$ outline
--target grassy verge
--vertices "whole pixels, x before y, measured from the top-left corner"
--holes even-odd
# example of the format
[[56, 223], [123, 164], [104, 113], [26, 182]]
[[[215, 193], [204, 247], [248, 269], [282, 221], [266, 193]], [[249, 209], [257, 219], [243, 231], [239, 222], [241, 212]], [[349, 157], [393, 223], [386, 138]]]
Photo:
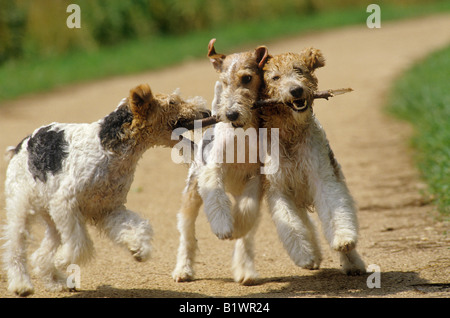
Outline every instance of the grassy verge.
[[422, 175], [428, 185], [429, 193], [433, 198], [438, 208], [446, 217], [450, 217], [450, 92], [449, 88], [450, 78], [450, 46], [444, 49], [434, 53], [425, 60], [417, 64], [402, 76], [396, 83], [393, 89], [388, 110], [397, 117], [408, 121], [413, 125], [415, 132], [412, 142], [415, 152], [415, 159]]
[[[225, 52], [244, 44], [260, 44], [271, 39], [297, 34], [307, 31], [331, 28], [354, 24], [365, 24], [368, 14], [363, 6], [357, 8], [348, 8], [338, 11], [325, 11], [305, 16], [294, 15], [272, 20], [256, 20], [239, 23], [226, 27], [219, 27], [205, 31], [193, 32], [183, 36], [154, 36], [145, 40], [134, 40], [115, 46], [104, 47], [94, 51], [84, 52], [76, 52], [50, 59], [34, 59], [8, 62], [0, 67], [0, 102], [18, 97], [26, 94], [49, 90], [68, 84], [103, 78], [111, 76], [128, 74], [165, 67], [188, 59], [201, 57], [205, 55], [207, 42], [213, 37], [218, 38], [217, 46], [220, 50]], [[382, 5], [382, 21], [411, 17], [450, 10], [450, 2], [433, 3], [408, 6], [400, 6]]]

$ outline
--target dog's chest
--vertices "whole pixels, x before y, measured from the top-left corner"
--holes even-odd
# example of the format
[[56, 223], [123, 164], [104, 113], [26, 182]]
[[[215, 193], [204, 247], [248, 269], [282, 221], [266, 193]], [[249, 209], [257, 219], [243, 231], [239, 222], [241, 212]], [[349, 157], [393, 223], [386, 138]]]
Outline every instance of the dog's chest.
[[303, 165], [301, 161], [287, 160], [280, 157], [280, 163], [277, 172], [267, 175], [267, 179], [272, 183], [276, 185], [285, 187], [294, 188], [298, 188], [303, 187], [307, 182], [307, 176], [306, 169]]
[[297, 151], [295, 155], [292, 154], [289, 156], [285, 153], [281, 149], [278, 168], [275, 173], [265, 175], [270, 188], [280, 191], [289, 196], [295, 199], [295, 201], [302, 205], [307, 205], [311, 203], [311, 198], [309, 189], [310, 179], [309, 181], [310, 173], [310, 165], [307, 154], [303, 154]]

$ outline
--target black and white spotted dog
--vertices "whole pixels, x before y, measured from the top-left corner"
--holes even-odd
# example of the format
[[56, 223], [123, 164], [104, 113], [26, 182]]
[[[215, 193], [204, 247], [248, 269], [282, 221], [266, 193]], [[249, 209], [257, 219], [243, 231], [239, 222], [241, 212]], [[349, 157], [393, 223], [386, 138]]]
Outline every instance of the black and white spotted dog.
[[47, 288], [54, 291], [65, 289], [66, 280], [60, 269], [65, 269], [70, 264], [82, 264], [93, 256], [93, 245], [86, 228], [87, 223], [95, 225], [116, 243], [129, 249], [137, 261], [144, 261], [150, 256], [152, 231], [149, 222], [125, 207], [126, 197], [132, 183], [137, 162], [146, 150], [153, 146], [172, 146], [178, 141], [171, 139], [172, 130], [190, 121], [208, 116], [210, 112], [204, 107], [205, 103], [199, 98], [184, 102], [177, 94], [166, 95], [160, 94], [153, 95], [148, 85], [140, 85], [130, 91], [129, 97], [122, 100], [114, 112], [96, 122], [89, 124], [67, 124], [55, 123], [39, 128], [15, 147], [8, 148], [7, 155], [10, 159], [6, 175], [5, 190], [7, 223], [4, 230], [5, 247], [4, 260], [10, 291], [22, 296], [28, 295], [34, 291], [27, 269], [27, 241], [31, 222], [37, 217], [43, 219], [46, 225], [45, 237], [31, 258], [36, 274], [42, 278]]

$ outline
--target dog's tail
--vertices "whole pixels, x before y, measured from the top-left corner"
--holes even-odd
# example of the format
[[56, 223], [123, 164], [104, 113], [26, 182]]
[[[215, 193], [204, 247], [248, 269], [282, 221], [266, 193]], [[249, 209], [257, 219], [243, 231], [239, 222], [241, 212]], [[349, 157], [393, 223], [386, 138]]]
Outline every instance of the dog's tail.
[[6, 151], [4, 155], [4, 158], [6, 162], [9, 162], [15, 154], [16, 152], [16, 147], [12, 146], [10, 146], [6, 148]]
[[6, 148], [6, 151], [4, 157], [5, 161], [9, 162], [13, 157], [15, 155], [19, 153], [23, 147], [23, 143], [28, 139], [30, 138], [30, 136], [26, 136], [17, 146], [10, 146]]

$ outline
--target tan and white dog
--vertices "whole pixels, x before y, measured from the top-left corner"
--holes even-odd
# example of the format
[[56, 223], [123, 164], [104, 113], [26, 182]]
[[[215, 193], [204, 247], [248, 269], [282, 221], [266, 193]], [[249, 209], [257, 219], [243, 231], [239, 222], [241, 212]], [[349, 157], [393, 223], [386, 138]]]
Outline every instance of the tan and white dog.
[[[190, 166], [187, 184], [182, 197], [182, 206], [178, 214], [178, 226], [180, 237], [176, 268], [173, 272], [173, 279], [178, 282], [192, 280], [194, 276], [194, 261], [197, 245], [195, 234], [195, 223], [200, 206], [204, 203], [204, 210], [213, 232], [219, 239], [237, 239], [232, 264], [235, 281], [245, 284], [251, 284], [257, 276], [253, 261], [253, 237], [259, 214], [260, 203], [262, 196], [262, 185], [260, 171], [261, 166], [258, 160], [249, 160], [249, 152], [257, 152], [257, 142], [236, 142], [236, 132], [258, 131], [259, 125], [258, 111], [251, 108], [258, 99], [263, 82], [263, 66], [268, 57], [267, 47], [259, 47], [252, 51], [227, 55], [215, 53], [214, 39], [209, 42], [208, 56], [220, 77], [215, 89], [215, 98], [212, 105], [213, 113], [221, 120], [213, 127], [212, 134], [202, 140], [198, 147], [196, 159]], [[244, 148], [246, 159], [238, 161], [236, 148]], [[235, 202], [233, 206], [228, 194], [234, 196]]]
[[[279, 128], [279, 167], [276, 172], [265, 176], [265, 193], [272, 218], [277, 228], [278, 234], [286, 250], [296, 265], [310, 269], [318, 268], [322, 259], [314, 225], [309, 216], [307, 211], [316, 211], [321, 221], [326, 238], [333, 249], [340, 254], [341, 265], [345, 273], [355, 275], [365, 273], [365, 266], [355, 249], [358, 238], [357, 208], [347, 186], [341, 169], [330, 147], [324, 130], [314, 114], [312, 108], [314, 98], [313, 94], [317, 89], [318, 81], [314, 73], [316, 69], [325, 65], [325, 59], [318, 49], [309, 48], [304, 50], [300, 54], [290, 53], [281, 54], [270, 58], [264, 67], [264, 77], [265, 87], [263, 98], [280, 101], [275, 106], [261, 108], [262, 127], [268, 128], [269, 134], [271, 128]], [[270, 152], [265, 159], [271, 160]]]

